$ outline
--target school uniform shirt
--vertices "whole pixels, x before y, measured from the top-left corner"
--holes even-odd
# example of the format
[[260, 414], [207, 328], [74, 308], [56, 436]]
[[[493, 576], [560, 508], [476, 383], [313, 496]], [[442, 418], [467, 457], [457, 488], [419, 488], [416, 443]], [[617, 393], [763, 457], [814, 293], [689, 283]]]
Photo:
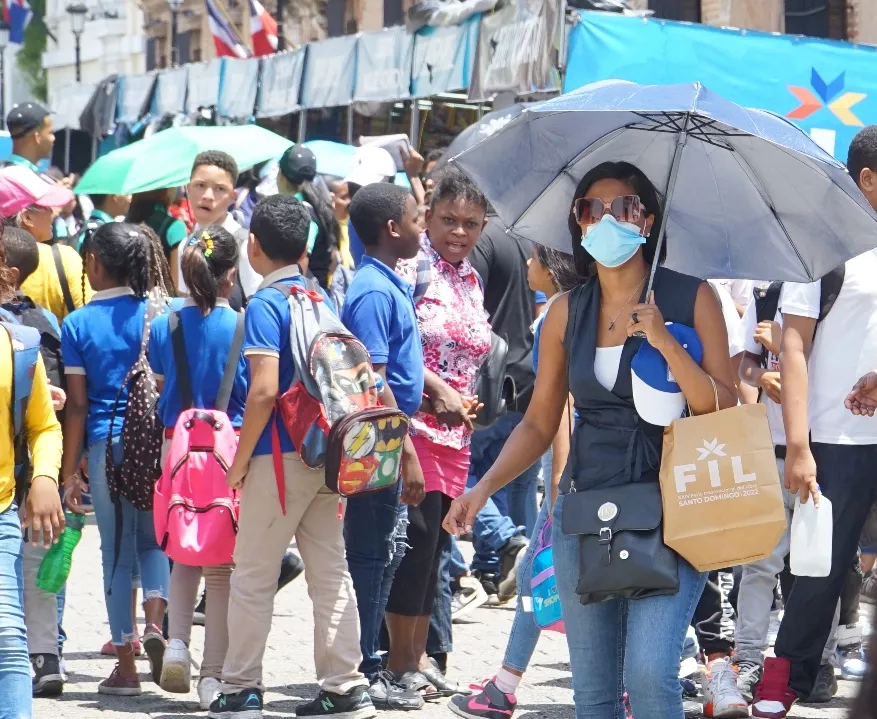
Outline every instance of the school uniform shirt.
[[719, 301], [728, 337], [729, 357], [733, 358], [738, 354], [743, 351], [743, 339], [741, 335], [741, 318], [736, 308], [735, 301], [724, 286], [715, 281], [709, 281]]
[[387, 383], [395, 398], [400, 410], [410, 417], [417, 412], [422, 402], [424, 382], [424, 359], [413, 299], [414, 286], [379, 260], [366, 255], [362, 259], [347, 292], [342, 313], [342, 322], [364, 344], [369, 353], [372, 363], [386, 365]]
[[734, 303], [746, 309], [754, 298], [754, 291], [756, 283], [750, 280], [730, 279], [716, 279], [711, 281], [726, 290], [732, 299]]
[[[21, 291], [39, 305], [49, 310], [61, 323], [69, 313], [65, 300], [51, 245], [44, 243], [38, 243], [39, 260], [37, 268], [21, 285]], [[85, 294], [83, 297], [83, 263], [78, 253], [70, 246], [57, 244], [60, 253], [62, 266], [74, 307], [80, 308], [91, 299], [93, 293], [86, 277], [84, 281]]]
[[[62, 324], [62, 355], [67, 375], [85, 375], [89, 408], [86, 426], [88, 444], [109, 438], [111, 431], [110, 424], [114, 405], [125, 377], [139, 356], [148, 301], [135, 296], [129, 287], [119, 287], [95, 293], [89, 303], [70, 315]], [[121, 394], [112, 433], [114, 437], [121, 432], [127, 401], [127, 387]]]
[[[219, 298], [214, 309], [205, 317], [192, 299], [178, 299], [173, 301], [170, 311], [179, 312], [184, 339], [194, 408], [215, 409], [216, 401], [235, 331], [238, 315], [225, 299]], [[165, 427], [174, 428], [182, 410], [177, 370], [169, 327], [169, 314], [164, 314], [153, 321], [150, 332], [149, 347], [149, 361], [156, 379], [164, 382], [159, 402], [159, 414]], [[246, 364], [242, 353], [237, 362], [237, 370], [227, 411], [227, 415], [235, 427], [241, 427], [247, 391]]]
[[[756, 303], [752, 302], [747, 308], [741, 323], [741, 334], [744, 340], [743, 349], [747, 352], [757, 356], [762, 355], [763, 347], [753, 339], [758, 324]], [[766, 393], [762, 392], [760, 401], [765, 405], [772, 438], [774, 445], [786, 446], [786, 439], [781, 406], [769, 398]], [[778, 309], [774, 318], [781, 328], [783, 323], [780, 308], [790, 292], [786, 291], [790, 284], [786, 282], [781, 290], [778, 305]], [[767, 352], [766, 371], [780, 372], [779, 358], [771, 352]]]
[[[249, 299], [258, 289], [263, 278], [251, 266], [247, 253], [248, 232], [233, 218], [232, 214], [228, 213], [222, 225], [224, 229], [234, 236], [237, 242], [239, 251], [238, 271], [240, 283], [245, 296]], [[177, 286], [180, 293], [188, 295], [188, 290], [182, 275], [181, 263], [183, 251], [179, 251], [177, 255], [177, 266], [175, 270], [177, 277]], [[192, 233], [191, 237], [197, 237], [202, 230], [197, 224]]]
[[[42, 358], [38, 356], [34, 372], [33, 384], [24, 419], [24, 428], [28, 436], [32, 459], [33, 476], [47, 476], [56, 480], [59, 476], [63, 447], [61, 427], [54, 413]], [[0, 429], [0, 507], [1, 513], [11, 505], [15, 494], [14, 451], [14, 419], [12, 407], [12, 374], [13, 370], [12, 349], [9, 334], [0, 328]]]
[[[279, 361], [279, 393], [283, 394], [290, 388], [294, 374], [294, 364], [290, 344], [290, 312], [287, 298], [279, 291], [269, 286], [281, 281], [289, 286], [296, 285], [306, 287], [305, 279], [299, 274], [298, 265], [288, 265], [267, 275], [247, 305], [245, 316], [245, 339], [243, 352], [245, 357], [264, 355], [277, 357]], [[254, 456], [272, 454], [272, 423], [276, 422], [282, 452], [293, 452], [295, 448], [282, 420], [273, 412], [254, 450]], [[324, 300], [334, 313], [335, 308], [328, 296], [322, 290]], [[253, 381], [248, 367], [248, 385]]]
[[[841, 445], [877, 445], [877, 422], [873, 418], [853, 415], [844, 405], [844, 401], [856, 381], [874, 368], [877, 357], [877, 258], [877, 250], [872, 250], [846, 262], [843, 286], [830, 312], [818, 326], [808, 361], [810, 430], [812, 442]], [[780, 307], [783, 314], [817, 319], [820, 311], [821, 281], [808, 284], [786, 283]]]

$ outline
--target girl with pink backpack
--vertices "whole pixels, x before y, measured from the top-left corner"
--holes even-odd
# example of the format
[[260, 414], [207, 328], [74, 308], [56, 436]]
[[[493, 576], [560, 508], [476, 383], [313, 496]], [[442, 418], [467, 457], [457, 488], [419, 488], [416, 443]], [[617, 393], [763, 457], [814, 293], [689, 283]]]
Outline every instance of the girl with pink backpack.
[[208, 598], [205, 615], [205, 644], [198, 690], [201, 707], [207, 709], [217, 693], [228, 642], [227, 609], [239, 504], [236, 491], [228, 488], [225, 475], [234, 458], [247, 392], [245, 363], [242, 354], [244, 317], [229, 306], [228, 297], [233, 289], [239, 251], [233, 235], [214, 224], [190, 238], [183, 251], [180, 269], [191, 297], [174, 301], [171, 312], [155, 321], [150, 338], [149, 361], [160, 386], [159, 414], [165, 427], [162, 476], [156, 484], [153, 511], [157, 542], [173, 561], [168, 606], [169, 642], [160, 671], [160, 686], [168, 692], [189, 693], [191, 681], [191, 655], [188, 647], [200, 580], [204, 576]]

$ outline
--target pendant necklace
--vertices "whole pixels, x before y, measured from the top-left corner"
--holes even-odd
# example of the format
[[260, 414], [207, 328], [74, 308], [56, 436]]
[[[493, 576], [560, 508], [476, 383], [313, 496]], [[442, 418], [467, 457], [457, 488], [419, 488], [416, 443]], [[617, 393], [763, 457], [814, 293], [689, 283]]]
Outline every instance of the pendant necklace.
[[621, 309], [614, 318], [609, 316], [602, 301], [601, 302], [601, 309], [604, 315], [609, 321], [609, 332], [613, 331], [617, 320], [626, 309], [635, 296], [639, 293], [646, 279], [645, 275], [642, 280]]

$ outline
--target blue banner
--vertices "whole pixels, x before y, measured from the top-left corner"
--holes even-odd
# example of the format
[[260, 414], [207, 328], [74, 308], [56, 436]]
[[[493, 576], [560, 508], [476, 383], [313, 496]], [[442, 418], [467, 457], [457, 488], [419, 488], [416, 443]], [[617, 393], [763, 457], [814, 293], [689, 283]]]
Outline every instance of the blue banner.
[[243, 59], [224, 57], [222, 61], [222, 66], [217, 111], [223, 117], [247, 121], [252, 117], [255, 105], [258, 83], [260, 61], [258, 57]]
[[346, 35], [308, 44], [304, 72], [302, 80], [300, 104], [305, 109], [345, 106], [350, 104], [354, 93], [357, 35]]
[[863, 126], [877, 123], [877, 48], [795, 36], [716, 28], [610, 14], [580, 12], [580, 22], [571, 30], [564, 92], [596, 81], [616, 78], [644, 84], [677, 84], [697, 81], [738, 104], [770, 111], [799, 125], [825, 150], [845, 162], [850, 141]]
[[362, 33], [358, 39], [356, 63], [354, 101], [392, 101], [410, 98], [413, 35], [407, 33], [402, 25], [372, 32]]
[[415, 34], [411, 80], [411, 94], [415, 97], [427, 97], [442, 93], [469, 89], [478, 34], [480, 15], [475, 15], [462, 24], [442, 27], [425, 27]]

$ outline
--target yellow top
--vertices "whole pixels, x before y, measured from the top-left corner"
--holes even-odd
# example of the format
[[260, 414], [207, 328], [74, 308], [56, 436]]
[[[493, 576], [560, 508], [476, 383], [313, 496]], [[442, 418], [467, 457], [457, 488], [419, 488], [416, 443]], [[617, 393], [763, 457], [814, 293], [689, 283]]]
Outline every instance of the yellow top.
[[340, 221], [339, 251], [341, 256], [341, 265], [348, 269], [355, 269], [355, 264], [354, 259], [350, 251], [349, 230], [347, 221]]
[[[61, 324], [64, 318], [69, 314], [50, 245], [40, 243], [38, 247], [39, 253], [39, 263], [36, 271], [21, 284], [21, 291], [36, 303], [53, 313]], [[81, 258], [72, 247], [58, 244], [62, 261], [74, 307], [79, 308], [88, 301], [93, 293], [86, 278], [85, 282], [86, 297], [83, 299], [83, 267]]]
[[[47, 476], [57, 481], [60, 472], [63, 447], [61, 427], [54, 413], [42, 358], [38, 356], [31, 393], [24, 421], [33, 467], [33, 476]], [[12, 351], [9, 334], [4, 330], [0, 330], [0, 496], [0, 512], [5, 511], [11, 504], [15, 495], [14, 458], [14, 420], [12, 412]]]

